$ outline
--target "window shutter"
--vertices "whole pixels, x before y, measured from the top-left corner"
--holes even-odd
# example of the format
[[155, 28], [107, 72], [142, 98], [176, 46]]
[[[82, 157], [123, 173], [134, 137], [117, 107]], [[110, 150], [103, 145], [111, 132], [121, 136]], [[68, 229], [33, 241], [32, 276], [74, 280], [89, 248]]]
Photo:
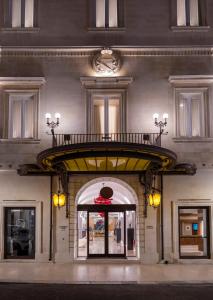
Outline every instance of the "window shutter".
[[118, 4], [117, 0], [109, 0], [109, 27], [118, 27]]
[[190, 26], [199, 26], [199, 19], [198, 4], [198, 0], [190, 0]]
[[118, 27], [123, 27], [125, 26], [124, 21], [124, 0], [117, 0], [117, 5], [118, 9], [117, 7], [118, 13]]
[[21, 14], [22, 0], [12, 0], [12, 27], [21, 27]]
[[34, 0], [25, 0], [25, 18], [24, 22], [25, 27], [33, 27], [34, 23]]
[[100, 28], [105, 27], [106, 22], [105, 17], [106, 13], [105, 0], [96, 0], [96, 27]]
[[89, 11], [88, 20], [88, 27], [93, 28], [97, 27], [96, 26], [96, 0], [88, 0], [88, 13]]
[[186, 1], [184, 0], [177, 0], [177, 26], [186, 26]]
[[199, 25], [202, 26], [207, 26], [207, 14], [206, 1], [204, 0], [198, 0], [198, 4], [199, 16]]

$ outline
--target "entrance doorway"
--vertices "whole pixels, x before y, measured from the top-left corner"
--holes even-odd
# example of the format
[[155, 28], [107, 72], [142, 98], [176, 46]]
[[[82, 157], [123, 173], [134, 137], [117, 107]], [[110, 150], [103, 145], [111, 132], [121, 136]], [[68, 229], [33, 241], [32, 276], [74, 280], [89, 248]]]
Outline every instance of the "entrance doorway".
[[85, 256], [89, 258], [94, 257], [117, 257], [136, 256], [136, 247], [135, 243], [136, 239], [135, 224], [135, 217], [136, 205], [128, 205], [78, 205], [78, 256]]
[[[76, 197], [77, 220], [76, 225], [77, 233], [75, 241], [76, 241], [76, 257], [92, 258], [93, 257], [119, 257], [123, 258], [130, 257], [138, 257], [138, 251], [139, 233], [136, 220], [138, 211], [137, 205], [138, 201], [135, 191], [125, 182], [117, 178], [111, 177], [101, 177], [90, 181], [80, 189]], [[100, 190], [104, 187], [109, 187], [113, 190], [113, 194], [109, 200], [105, 201], [100, 196]]]

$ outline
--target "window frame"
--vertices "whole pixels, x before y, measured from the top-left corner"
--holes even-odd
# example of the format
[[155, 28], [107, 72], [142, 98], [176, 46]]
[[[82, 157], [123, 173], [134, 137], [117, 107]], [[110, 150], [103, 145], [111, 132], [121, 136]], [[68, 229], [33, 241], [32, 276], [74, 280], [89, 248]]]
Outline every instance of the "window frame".
[[[3, 132], [3, 136], [5, 139], [14, 141], [15, 140], [33, 140], [31, 141], [39, 139], [38, 138], [38, 120], [39, 100], [39, 91], [36, 89], [8, 89], [4, 90], [4, 121]], [[24, 137], [23, 134], [25, 128], [23, 127], [24, 123], [23, 122], [24, 115], [22, 112], [22, 118], [21, 122], [22, 126], [22, 135], [20, 138], [16, 138], [12, 137], [12, 130], [13, 126], [12, 125], [11, 106], [11, 102], [15, 100], [11, 99], [10, 100], [10, 96], [14, 97], [16, 95], [25, 95], [34, 96], [33, 102], [34, 101], [33, 107], [34, 109], [34, 114], [33, 133], [33, 137], [31, 138]]]
[[89, 2], [89, 26], [88, 30], [91, 31], [121, 31], [125, 30], [125, 26], [124, 22], [125, 16], [124, 18], [125, 12], [125, 8], [124, 1], [126, 0], [117, 0], [117, 26], [111, 27], [109, 25], [109, 8], [108, 1], [110, 0], [106, 0], [105, 5], [105, 26], [101, 27], [97, 27], [96, 24], [96, 0], [88, 0]]
[[[197, 139], [208, 138], [209, 136], [209, 112], [208, 114], [209, 108], [209, 96], [208, 87], [175, 87], [175, 107], [176, 125], [175, 134], [176, 138], [189, 139]], [[192, 136], [192, 132], [191, 113], [191, 109], [190, 112], [190, 116], [188, 116], [187, 123], [187, 131], [188, 135], [186, 136], [182, 136], [180, 135], [179, 114], [179, 105], [180, 95], [183, 94], [187, 94], [187, 93], [191, 94], [195, 93], [196, 94], [200, 94], [202, 95], [201, 104], [202, 109], [200, 112], [201, 117], [200, 124], [201, 135], [199, 136]], [[187, 105], [189, 110], [190, 106], [188, 103]]]
[[[120, 133], [125, 133], [126, 131], [126, 94], [124, 90], [120, 89], [92, 89], [87, 91], [87, 129], [86, 127], [87, 134], [93, 134], [94, 132], [94, 124], [93, 101], [93, 97], [98, 96], [100, 96], [104, 98], [108, 98], [108, 99], [113, 96], [118, 96], [119, 94], [119, 99], [120, 103], [119, 103], [120, 123]], [[109, 121], [105, 119], [105, 130], [106, 128], [106, 123]], [[106, 102], [104, 102], [104, 105], [106, 105]], [[105, 132], [106, 135], [109, 132]], [[106, 110], [105, 113], [107, 115]]]
[[34, 5], [33, 22], [33, 26], [25, 26], [25, 20], [26, 22], [25, 15], [25, 0], [21, 0], [21, 26], [13, 27], [12, 24], [12, 0], [3, 0], [2, 7], [3, 15], [3, 21], [1, 22], [1, 26], [3, 30], [12, 31], [37, 31], [38, 29], [38, 0], [34, 0]]
[[178, 17], [177, 14], [177, 0], [171, 0], [171, 30], [175, 32], [182, 31], [207, 31], [211, 28], [210, 27], [208, 24], [208, 15], [207, 4], [206, 0], [199, 1], [199, 25], [196, 26], [192, 25], [187, 25], [187, 24], [182, 26], [178, 25], [177, 22]]
[[[9, 260], [19, 259], [24, 260], [24, 259], [29, 260], [35, 260], [36, 248], [36, 221], [37, 215], [36, 217], [37, 212], [36, 211], [36, 207], [27, 207], [19, 206], [21, 207], [14, 206], [12, 207], [4, 207], [4, 259]], [[18, 209], [33, 210], [34, 212], [34, 231], [33, 229], [34, 236], [34, 245], [33, 252], [31, 256], [22, 256], [24, 257], [18, 256], [14, 256], [14, 257], [7, 255], [7, 223], [8, 217], [7, 212], [13, 209]]]
[[[179, 248], [178, 246], [179, 254], [179, 259], [200, 259], [210, 259], [210, 208], [212, 207], [208, 206], [178, 206], [178, 242]], [[207, 242], [207, 255], [203, 256], [185, 256], [181, 255], [181, 249], [180, 238], [181, 240], [180, 233], [180, 210], [183, 209], [206, 209], [206, 222]]]

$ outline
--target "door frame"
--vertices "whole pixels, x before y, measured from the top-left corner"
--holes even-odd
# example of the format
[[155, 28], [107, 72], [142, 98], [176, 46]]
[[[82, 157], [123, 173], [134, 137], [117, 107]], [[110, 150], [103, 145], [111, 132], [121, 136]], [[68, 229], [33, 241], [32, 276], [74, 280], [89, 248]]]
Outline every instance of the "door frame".
[[[208, 206], [178, 206], [178, 239], [179, 243], [178, 247], [179, 251], [179, 258], [182, 259], [195, 259], [193, 260], [200, 259], [210, 259], [210, 207]], [[180, 210], [183, 209], [205, 209], [206, 211], [206, 237], [205, 237], [207, 240], [207, 255], [199, 256], [187, 256], [181, 255], [181, 243], [180, 228], [181, 224], [180, 219]]]
[[[113, 205], [98, 205], [90, 204], [92, 205], [85, 204], [87, 205], [78, 205], [77, 207], [77, 211], [87, 211], [87, 258], [99, 258], [110, 257], [115, 258], [117, 257], [122, 258], [126, 258], [126, 211], [136, 211], [136, 206], [135, 204], [131, 204], [117, 205], [119, 204]], [[92, 212], [104, 212], [105, 214], [105, 231], [104, 235], [105, 249], [105, 253], [103, 254], [90, 254], [89, 251], [89, 213]], [[122, 254], [109, 254], [108, 235], [108, 214], [111, 212], [123, 212], [124, 214], [124, 253]]]

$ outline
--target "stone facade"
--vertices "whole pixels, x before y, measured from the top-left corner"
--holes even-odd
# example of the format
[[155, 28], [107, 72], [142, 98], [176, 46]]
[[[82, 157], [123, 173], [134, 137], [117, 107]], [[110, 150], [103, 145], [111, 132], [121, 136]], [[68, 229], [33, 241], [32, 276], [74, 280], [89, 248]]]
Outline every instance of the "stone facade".
[[[191, 261], [191, 259], [183, 260], [179, 258], [178, 246], [179, 240], [177, 215], [179, 206], [209, 207], [211, 217], [213, 206], [213, 194], [211, 180], [213, 176], [213, 126], [212, 122], [213, 106], [213, 95], [212, 91], [213, 77], [212, 40], [212, 21], [213, 1], [206, 1], [206, 10], [207, 25], [196, 28], [179, 28], [174, 25], [173, 1], [161, 0], [151, 5], [147, 0], [124, 1], [124, 28], [101, 30], [91, 27], [91, 19], [90, 1], [84, 0], [73, 1], [67, 0], [54, 1], [52, 0], [38, 1], [38, 26], [34, 28], [5, 28], [3, 14], [5, 1], [0, 0], [1, 23], [0, 36], [1, 43], [0, 84], [0, 179], [1, 186], [0, 197], [0, 259], [4, 262], [4, 207], [21, 207], [26, 205], [36, 207], [38, 213], [36, 232], [37, 244], [35, 262], [49, 260], [50, 201], [50, 178], [46, 176], [21, 177], [15, 172], [22, 164], [35, 164], [37, 154], [43, 150], [51, 147], [51, 136], [47, 134], [45, 112], [60, 112], [62, 118], [56, 133], [87, 133], [88, 128], [87, 86], [82, 84], [82, 77], [92, 80], [101, 76], [92, 68], [92, 58], [106, 46], [118, 53], [121, 59], [121, 69], [113, 76], [115, 89], [121, 87], [115, 82], [127, 77], [132, 79], [125, 85], [126, 101], [126, 132], [156, 132], [152, 117], [153, 113], [157, 112], [161, 115], [166, 111], [169, 115], [167, 128], [168, 134], [162, 136], [162, 146], [175, 152], [178, 157], [177, 163], [197, 164], [197, 174], [193, 176], [164, 176], [163, 193], [163, 225], [160, 220], [160, 210], [148, 207], [147, 219], [144, 215], [144, 190], [136, 175], [109, 175], [127, 183], [135, 192], [138, 198], [137, 209], [137, 259], [143, 263], [156, 263], [161, 261], [162, 255], [161, 233], [162, 227], [164, 232], [164, 259], [170, 262], [180, 262]], [[65, 208], [53, 211], [53, 261], [72, 261], [76, 259], [77, 235], [76, 198], [80, 189], [91, 180], [102, 176], [92, 175], [72, 175], [69, 180], [69, 218], [65, 218]], [[5, 91], [22, 89], [39, 89], [38, 114], [38, 135], [36, 139], [9, 139], [5, 133], [5, 127], [8, 122], [8, 113], [5, 107]], [[208, 110], [206, 114], [208, 135], [201, 138], [181, 138], [177, 136], [177, 122], [175, 88], [204, 88], [208, 90]], [[212, 262], [212, 254], [213, 226], [210, 218], [210, 258], [202, 261]], [[57, 190], [56, 177], [52, 189]], [[107, 85], [98, 86], [106, 89]]]

